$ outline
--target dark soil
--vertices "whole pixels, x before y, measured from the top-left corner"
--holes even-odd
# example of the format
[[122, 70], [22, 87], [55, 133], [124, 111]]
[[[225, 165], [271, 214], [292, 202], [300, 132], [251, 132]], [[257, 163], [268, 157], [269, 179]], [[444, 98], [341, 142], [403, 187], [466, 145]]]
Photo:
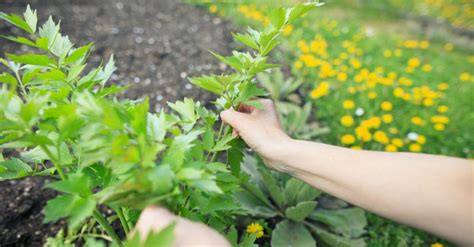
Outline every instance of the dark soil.
[[[118, 70], [110, 83], [133, 86], [121, 97], [138, 98], [149, 97], [152, 111], [164, 106], [168, 102], [188, 97], [207, 102], [213, 97], [193, 87], [186, 78], [193, 75], [216, 73], [221, 73], [226, 69], [224, 65], [217, 62], [207, 51], [211, 50], [226, 54], [230, 52], [231, 37], [230, 32], [235, 30], [232, 25], [219, 17], [210, 15], [204, 10], [173, 0], [66, 0], [0, 0], [0, 12], [21, 14], [28, 3], [39, 11], [40, 23], [46, 19], [48, 15], [52, 15], [54, 20], [61, 20], [62, 33], [69, 35], [70, 40], [80, 46], [92, 41], [96, 42], [90, 60], [92, 65], [96, 66], [103, 60], [107, 60], [111, 54], [115, 54]], [[48, 180], [37, 177], [13, 181], [0, 181], [0, 246], [42, 246], [48, 236], [53, 236], [65, 223], [61, 222], [46, 225], [42, 223], [43, 217], [42, 210], [47, 200], [55, 196], [55, 192], [42, 188]], [[0, 39], [0, 53], [19, 53], [18, 49], [26, 52], [26, 48]], [[0, 34], [21, 33], [2, 22], [0, 26]]]

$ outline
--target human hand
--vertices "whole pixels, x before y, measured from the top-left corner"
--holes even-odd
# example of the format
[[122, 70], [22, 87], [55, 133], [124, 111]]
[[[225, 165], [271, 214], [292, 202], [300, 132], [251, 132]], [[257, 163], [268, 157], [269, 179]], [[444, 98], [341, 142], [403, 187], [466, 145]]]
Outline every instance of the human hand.
[[281, 126], [277, 112], [272, 100], [266, 99], [260, 99], [259, 102], [263, 105], [263, 109], [258, 109], [252, 106], [242, 104], [237, 111], [231, 109], [223, 111], [220, 115], [223, 121], [234, 128], [234, 134], [239, 135], [246, 142], [248, 146], [259, 154], [263, 159], [266, 165], [276, 170], [282, 171], [286, 171], [286, 169], [282, 163], [281, 155], [283, 154], [291, 138], [284, 132]]
[[201, 223], [191, 221], [175, 215], [165, 209], [152, 206], [148, 206], [141, 214], [136, 226], [135, 231], [138, 231], [143, 242], [149, 233], [150, 232], [159, 232], [170, 224], [176, 221], [176, 225], [174, 229], [174, 234], [175, 238], [173, 246], [178, 247], [206, 247], [211, 246], [226, 247], [230, 247], [229, 242], [221, 235], [216, 231], [208, 226]]

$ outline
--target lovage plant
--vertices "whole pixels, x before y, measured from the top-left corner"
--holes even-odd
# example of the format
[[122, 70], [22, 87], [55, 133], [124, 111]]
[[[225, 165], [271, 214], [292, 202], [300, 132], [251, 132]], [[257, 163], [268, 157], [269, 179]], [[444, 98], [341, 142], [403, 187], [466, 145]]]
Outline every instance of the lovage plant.
[[[48, 202], [45, 209], [45, 223], [67, 218], [69, 232], [65, 235], [61, 233], [54, 239], [50, 239], [49, 244], [72, 244], [76, 242], [99, 243], [95, 238], [111, 241], [117, 246], [121, 246], [135, 224], [141, 209], [152, 204], [159, 204], [182, 216], [203, 222], [224, 233], [230, 230], [234, 244], [242, 240], [244, 244], [252, 244], [253, 240], [241, 234], [240, 238], [235, 238], [235, 227], [236, 216], [248, 213], [233, 197], [242, 183], [248, 180], [248, 176], [240, 171], [243, 143], [235, 139], [221, 123], [219, 133], [214, 131], [218, 118], [218, 114], [189, 99], [168, 104], [172, 112], [150, 113], [147, 99], [139, 101], [117, 99], [113, 95], [127, 88], [106, 83], [115, 70], [113, 56], [104, 66], [88, 69], [88, 59], [93, 43], [76, 48], [68, 37], [60, 33], [60, 27], [51, 17], [38, 28], [36, 12], [28, 7], [22, 17], [14, 14], [0, 13], [0, 18], [26, 32], [26, 36], [3, 36], [8, 40], [28, 46], [35, 52], [24, 54], [7, 54], [0, 62], [8, 70], [0, 74], [0, 149], [13, 150], [19, 155], [0, 156], [0, 180], [17, 179], [28, 176], [48, 176], [55, 180], [46, 186], [62, 193]], [[264, 90], [256, 86], [256, 74], [278, 66], [267, 62], [269, 52], [278, 45], [278, 36], [287, 24], [318, 5], [317, 3], [306, 3], [290, 8], [278, 8], [269, 12], [271, 23], [264, 31], [249, 29], [246, 34], [234, 34], [235, 39], [254, 50], [254, 52], [235, 52], [229, 57], [213, 54], [234, 69], [235, 73], [224, 75], [214, 75], [190, 78], [192, 83], [219, 96], [215, 104], [223, 108], [237, 107], [242, 103], [259, 106], [253, 98], [267, 94]], [[171, 244], [170, 238], [161, 236], [154, 239], [154, 243], [163, 246]], [[111, 225], [115, 220], [119, 221], [126, 236], [122, 238]], [[105, 216], [100, 209], [105, 206], [113, 210], [113, 215]], [[224, 164], [217, 158], [221, 152], [227, 152], [227, 159]]]

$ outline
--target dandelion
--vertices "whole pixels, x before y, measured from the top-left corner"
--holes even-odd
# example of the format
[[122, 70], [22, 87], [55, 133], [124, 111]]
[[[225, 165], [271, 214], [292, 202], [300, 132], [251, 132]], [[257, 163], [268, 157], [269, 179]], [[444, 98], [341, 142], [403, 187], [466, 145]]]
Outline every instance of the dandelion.
[[323, 82], [319, 84], [318, 87], [317, 87], [311, 91], [310, 95], [313, 99], [317, 99], [322, 97], [328, 95], [329, 91], [329, 83], [325, 82]]
[[248, 225], [246, 231], [250, 234], [255, 234], [256, 238], [261, 238], [264, 234], [264, 230], [261, 224], [257, 223], [252, 223]]
[[357, 59], [353, 58], [355, 59], [351, 59], [350, 62], [350, 64], [356, 69], [358, 69], [362, 67], [362, 66], [361, 62]]
[[437, 123], [439, 124], [435, 124], [434, 127], [434, 129], [438, 131], [443, 131], [445, 129], [445, 125], [443, 124]]
[[370, 132], [367, 127], [363, 126], [359, 126], [355, 129], [356, 135], [360, 140], [361, 140], [365, 142], [369, 142], [372, 138], [372, 134]]
[[422, 71], [427, 72], [431, 72], [432, 70], [432, 66], [430, 64], [426, 64], [422, 66]]
[[416, 141], [419, 135], [418, 134], [414, 132], [411, 132], [407, 134], [407, 138], [412, 141]]
[[368, 94], [368, 98], [370, 99], [374, 99], [377, 98], [377, 93], [372, 91], [373, 92], [369, 92]]
[[452, 43], [447, 43], [444, 45], [444, 49], [447, 51], [449, 51], [453, 50], [454, 46]]
[[431, 247], [444, 247], [444, 245], [440, 243], [436, 242], [437, 243], [431, 244]]
[[356, 109], [355, 114], [357, 116], [361, 116], [365, 113], [364, 109], [359, 107], [359, 108]]
[[213, 4], [209, 6], [209, 12], [212, 13], [216, 13], [218, 11], [218, 7], [215, 5]]
[[425, 144], [426, 142], [426, 137], [422, 135], [419, 135], [417, 139], [417, 142], [420, 144]]
[[289, 36], [292, 32], [294, 28], [293, 25], [290, 24], [288, 25], [283, 29], [282, 34], [285, 36]]
[[437, 111], [441, 113], [443, 113], [447, 112], [449, 108], [447, 107], [449, 106], [444, 105], [440, 105], [439, 107], [438, 105]]
[[384, 50], [383, 55], [384, 57], [388, 58], [392, 56], [392, 51], [388, 50]]
[[362, 147], [360, 146], [352, 146], [351, 149], [358, 150], [362, 150]]
[[417, 116], [415, 116], [411, 118], [411, 123], [415, 124], [413, 125], [418, 125], [420, 126], [425, 124], [425, 121], [421, 118]]
[[390, 127], [389, 129], [389, 133], [394, 134], [398, 134], [398, 129], [394, 127]]
[[342, 117], [340, 121], [343, 126], [349, 127], [353, 125], [354, 124], [354, 120], [352, 116], [348, 115], [346, 115]]
[[419, 47], [422, 49], [427, 49], [429, 46], [429, 42], [427, 41], [422, 41], [419, 43]]
[[408, 66], [414, 68], [419, 66], [421, 62], [420, 62], [419, 58], [411, 58], [410, 60], [409, 58], [408, 65]]
[[383, 144], [387, 144], [389, 143], [389, 139], [385, 133], [386, 132], [380, 131], [376, 131], [374, 134], [374, 140], [378, 142]]
[[459, 79], [462, 81], [468, 81], [470, 78], [470, 74], [466, 72], [462, 72], [464, 73], [461, 73]]
[[391, 114], [386, 114], [382, 115], [382, 121], [385, 123], [389, 123], [393, 122], [393, 115]]
[[338, 72], [337, 79], [340, 81], [346, 81], [347, 79], [347, 74], [343, 72], [339, 73]]
[[343, 108], [347, 110], [348, 109], [353, 109], [355, 105], [354, 101], [350, 100], [344, 100], [343, 103]]
[[399, 148], [403, 146], [403, 141], [399, 138], [393, 138], [391, 142], [392, 144]]
[[446, 116], [439, 115], [435, 115], [433, 116], [432, 116], [430, 120], [432, 121], [430, 122], [436, 123], [447, 124], [449, 122], [449, 118]]
[[404, 90], [403, 89], [398, 87], [399, 88], [395, 88], [393, 92], [394, 96], [399, 98], [403, 97], [404, 93]]
[[439, 84], [438, 84], [437, 88], [442, 91], [446, 90], [447, 88], [448, 90], [449, 85], [446, 83], [441, 83]]
[[388, 101], [385, 101], [381, 103], [381, 109], [385, 111], [390, 111], [394, 108], [393, 107], [392, 103]]
[[349, 134], [346, 134], [341, 137], [341, 143], [346, 144], [344, 145], [349, 145], [354, 143], [355, 141], [355, 137], [353, 135]]
[[385, 151], [390, 152], [396, 152], [398, 149], [395, 145], [389, 144], [385, 146]]
[[421, 146], [419, 144], [415, 143], [411, 144], [410, 143], [409, 150], [412, 152], [420, 152], [421, 150]]

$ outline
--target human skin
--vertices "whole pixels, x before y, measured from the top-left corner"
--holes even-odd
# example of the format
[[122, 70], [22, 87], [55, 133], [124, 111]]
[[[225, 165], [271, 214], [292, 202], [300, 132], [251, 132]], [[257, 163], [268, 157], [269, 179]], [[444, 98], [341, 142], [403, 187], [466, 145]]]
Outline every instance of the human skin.
[[463, 159], [443, 156], [411, 153], [393, 153], [356, 150], [319, 143], [292, 139], [282, 130], [273, 101], [266, 99], [262, 99], [263, 110], [248, 106], [241, 106], [238, 111], [226, 110], [221, 113], [222, 120], [233, 127], [235, 134], [240, 136], [248, 145], [262, 157], [266, 165], [275, 170], [290, 174], [321, 190], [381, 216], [427, 231], [451, 241], [461, 246], [474, 246], [473, 222], [474, 222], [473, 192], [474, 162]]
[[210, 246], [227, 247], [231, 246], [224, 236], [220, 235], [218, 232], [207, 226], [201, 223], [191, 221], [175, 215], [171, 213], [166, 209], [153, 206], [148, 206], [142, 213], [136, 225], [135, 232], [135, 235], [138, 231], [143, 242], [150, 232], [158, 232], [173, 223], [176, 223], [174, 230], [174, 238], [173, 247], [208, 247]]

